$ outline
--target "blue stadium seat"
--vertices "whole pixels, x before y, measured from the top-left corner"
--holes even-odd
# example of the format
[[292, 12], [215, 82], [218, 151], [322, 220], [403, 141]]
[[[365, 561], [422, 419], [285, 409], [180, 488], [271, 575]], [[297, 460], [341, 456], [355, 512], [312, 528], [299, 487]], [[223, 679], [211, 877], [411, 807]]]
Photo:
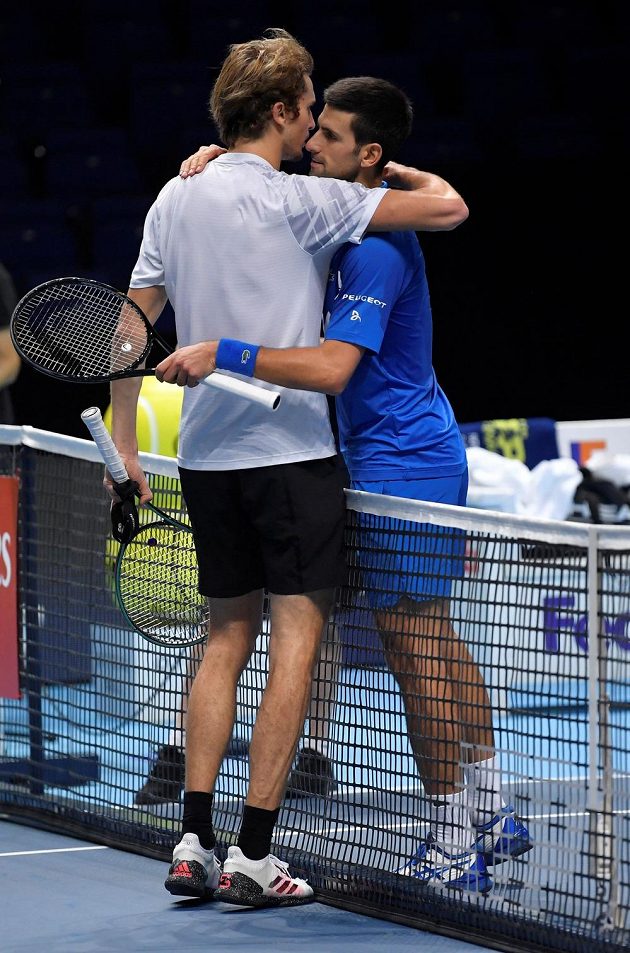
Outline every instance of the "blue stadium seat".
[[83, 83], [83, 73], [78, 63], [70, 61], [50, 59], [44, 57], [40, 60], [35, 62], [18, 62], [9, 64], [3, 72], [5, 80], [10, 87], [20, 85], [68, 85], [72, 83], [79, 85]]
[[610, 13], [600, 4], [568, 2], [541, 3], [536, 5], [535, 15], [532, 14], [532, 0], [511, 0], [506, 6], [506, 15], [509, 21], [513, 42], [527, 46], [545, 48], [555, 53], [567, 47], [592, 47], [606, 42]]
[[94, 199], [91, 203], [91, 216], [95, 227], [102, 225], [114, 223], [125, 223], [133, 225], [142, 225], [147, 213], [155, 198], [153, 194], [136, 194], [132, 195], [109, 195]]
[[134, 224], [128, 221], [121, 222], [95, 223], [94, 227], [92, 248], [93, 256], [93, 267], [101, 270], [115, 262], [117, 267], [123, 266], [128, 279], [137, 260], [142, 238], [142, 222]]
[[170, 178], [177, 173], [181, 160], [190, 152], [187, 148], [182, 151], [179, 143], [182, 130], [204, 124], [208, 115], [208, 99], [211, 82], [210, 72], [204, 64], [192, 63], [185, 66], [174, 64], [166, 64], [160, 67], [143, 64], [134, 69], [131, 93], [129, 124], [133, 145], [144, 179], [146, 190], [156, 191]]
[[0, 131], [0, 155], [8, 155], [13, 156], [18, 154], [18, 141], [15, 135], [5, 131]]
[[[29, 189], [29, 184], [27, 167], [25, 163], [19, 156], [9, 153], [0, 152], [0, 179], [4, 184], [5, 191], [10, 192], [12, 197], [19, 196], [27, 197]], [[0, 202], [0, 214], [2, 214], [4, 207], [4, 197]]]
[[142, 181], [134, 158], [128, 152], [106, 151], [101, 152], [83, 149], [50, 153], [47, 158], [46, 181], [48, 194], [55, 196], [75, 196], [81, 199], [109, 194], [132, 193], [142, 190]]
[[594, 160], [604, 155], [607, 147], [604, 137], [591, 117], [564, 115], [525, 117], [517, 121], [514, 128], [513, 139], [518, 157], [527, 160], [547, 160], [551, 159], [572, 160]]
[[47, 222], [28, 225], [5, 225], [0, 231], [0, 258], [14, 277], [16, 284], [23, 284], [25, 277], [35, 271], [48, 274], [50, 278], [66, 274], [75, 274], [78, 266], [77, 249], [74, 236], [71, 229], [67, 225]]
[[[45, 59], [47, 47], [45, 30], [41, 19], [34, 10], [30, 9], [25, 5], [19, 6], [15, 5], [10, 9], [3, 9], [0, 21], [0, 62], [4, 65], [21, 64]], [[23, 41], [28, 36], [28, 42]]]
[[4, 116], [7, 127], [33, 139], [44, 137], [49, 130], [63, 126], [82, 127], [93, 122], [93, 115], [89, 98], [85, 90], [73, 86], [47, 85], [45, 86], [26, 86], [14, 88], [8, 96], [4, 109]]
[[344, 76], [358, 76], [365, 75], [385, 79], [399, 86], [409, 95], [413, 102], [415, 114], [426, 116], [433, 115], [435, 111], [435, 104], [430, 90], [423, 74], [423, 67], [417, 56], [405, 53], [393, 54], [377, 53], [369, 54], [350, 52], [344, 59]]
[[50, 131], [61, 128], [81, 128], [92, 123], [94, 118], [90, 97], [82, 73], [77, 65], [64, 63], [45, 63], [41, 64], [22, 64], [8, 66], [4, 75], [5, 87], [3, 106], [3, 117], [6, 128], [30, 140], [45, 136]]
[[400, 160], [411, 165], [439, 172], [445, 164], [460, 163], [472, 166], [484, 160], [484, 150], [477, 137], [474, 123], [464, 118], [427, 117], [417, 113], [414, 123], [412, 135], [401, 151]]
[[141, 64], [133, 68], [130, 103], [130, 128], [133, 139], [137, 147], [150, 149], [155, 145], [168, 147], [167, 137], [174, 131], [203, 121], [208, 114], [208, 99], [212, 80], [209, 69], [202, 63], [190, 63], [185, 66], [178, 64], [167, 64], [155, 65]]
[[408, 29], [416, 55], [424, 62], [438, 59], [452, 61], [453, 57], [475, 49], [495, 49], [499, 44], [497, 22], [491, 11], [482, 3], [464, 4], [455, 2], [438, 4], [432, 10], [430, 4], [415, 4], [408, 12]]
[[179, 130], [174, 140], [177, 144], [175, 159], [172, 170], [172, 175], [176, 175], [181, 161], [194, 152], [202, 145], [215, 144], [222, 145], [220, 135], [213, 122], [208, 117], [207, 121], [187, 126]]
[[[315, 58], [316, 68], [314, 79], [316, 86], [322, 82], [322, 74], [330, 74], [332, 79], [337, 79], [342, 76], [353, 75], [353, 71], [347, 68], [345, 58], [354, 53], [364, 55], [383, 51], [383, 30], [379, 15], [372, 12], [365, 6], [361, 16], [353, 16], [346, 11], [345, 7], [338, 4], [335, 10], [326, 16], [326, 28], [322, 29], [321, 13], [308, 7], [296, 12], [294, 32], [300, 41], [304, 43]], [[373, 69], [367, 71], [367, 75], [377, 75]], [[337, 57], [344, 57], [340, 62]]]
[[93, 126], [74, 129], [50, 130], [44, 143], [50, 153], [87, 151], [102, 153], [124, 152], [128, 150], [129, 140], [126, 129], [122, 126], [114, 128], [110, 127]]
[[540, 58], [533, 49], [502, 48], [492, 50], [470, 52], [465, 56], [462, 67], [462, 91], [466, 115], [475, 120], [492, 122], [545, 113], [548, 89]]
[[599, 121], [606, 119], [615, 125], [627, 116], [627, 94], [623, 92], [627, 85], [628, 53], [627, 44], [620, 42], [614, 45], [599, 47], [568, 48], [562, 51], [561, 56], [565, 108], [585, 116], [595, 117]]
[[[273, 21], [265, 5], [254, 0], [249, 3], [240, 2], [229, 17], [213, 15], [212, 6], [203, 0], [199, 2], [191, 0], [187, 21], [188, 29], [188, 55], [207, 64], [211, 68], [218, 67], [226, 56], [229, 45], [248, 41], [261, 35], [266, 28], [280, 25]], [[214, 74], [208, 83], [206, 93], [208, 93]]]
[[30, 196], [22, 197], [16, 194], [11, 187], [11, 196], [0, 199], [0, 214], [3, 224], [7, 224], [27, 227], [44, 224], [62, 225], [66, 224], [68, 210], [67, 203], [57, 198], [34, 198]]
[[101, 9], [98, 16], [86, 18], [81, 42], [86, 75], [100, 84], [102, 98], [108, 95], [107, 82], [116, 79], [117, 74], [127, 80], [135, 64], [145, 61], [159, 63], [172, 60], [176, 53], [172, 37], [173, 30], [167, 21], [158, 17], [143, 17], [138, 20], [130, 19], [128, 14], [120, 18], [111, 16], [110, 3], [99, 5]]

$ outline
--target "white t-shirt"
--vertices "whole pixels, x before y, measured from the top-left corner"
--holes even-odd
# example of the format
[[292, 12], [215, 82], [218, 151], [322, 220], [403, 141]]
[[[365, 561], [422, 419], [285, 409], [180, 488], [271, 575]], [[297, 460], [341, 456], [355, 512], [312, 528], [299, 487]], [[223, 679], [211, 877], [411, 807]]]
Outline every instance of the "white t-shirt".
[[[178, 177], [167, 182], [147, 215], [139, 258], [132, 275], [130, 287], [164, 286], [175, 311], [178, 346], [227, 337], [276, 348], [319, 345], [323, 301], [330, 260], [335, 250], [347, 240], [358, 244], [385, 191], [357, 184], [279, 172], [261, 157], [243, 153], [227, 153], [208, 164], [202, 174], [184, 180]], [[279, 409], [273, 413], [238, 397], [202, 386], [185, 389], [177, 462], [184, 468], [202, 470], [240, 469], [326, 457], [335, 453], [325, 395], [284, 388]], [[253, 381], [260, 386], [276, 390], [266, 383]]]

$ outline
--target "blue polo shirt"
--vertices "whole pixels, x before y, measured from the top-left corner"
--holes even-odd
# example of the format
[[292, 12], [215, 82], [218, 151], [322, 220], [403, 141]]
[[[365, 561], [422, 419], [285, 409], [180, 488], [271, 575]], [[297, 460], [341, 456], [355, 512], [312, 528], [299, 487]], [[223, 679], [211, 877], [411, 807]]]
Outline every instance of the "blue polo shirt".
[[359, 345], [367, 350], [343, 393], [336, 398], [340, 446], [353, 481], [453, 476], [466, 471], [465, 447], [451, 407], [438, 383], [432, 363], [432, 316], [423, 255], [414, 232], [369, 234], [360, 245], [345, 244], [332, 259], [325, 300], [325, 338]]

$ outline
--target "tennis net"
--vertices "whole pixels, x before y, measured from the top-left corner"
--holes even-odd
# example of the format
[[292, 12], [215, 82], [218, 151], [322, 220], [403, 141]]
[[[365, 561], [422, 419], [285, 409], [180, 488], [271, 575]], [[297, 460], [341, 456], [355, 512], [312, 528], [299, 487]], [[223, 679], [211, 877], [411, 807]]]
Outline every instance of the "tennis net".
[[[321, 900], [509, 950], [607, 951], [626, 948], [630, 937], [630, 629], [630, 528], [553, 522], [349, 492], [347, 528], [349, 579], [338, 595], [325, 642], [329, 664], [319, 671], [318, 702], [305, 726], [304, 747], [324, 744], [335, 777], [307, 779], [314, 794], [284, 801], [273, 849], [314, 885]], [[89, 442], [26, 428], [0, 427], [0, 487], [18, 484], [17, 654], [7, 624], [0, 625], [0, 655], [5, 670], [15, 663], [20, 693], [5, 688], [0, 703], [0, 806], [8, 816], [168, 860], [180, 829], [185, 697], [200, 658], [199, 647], [175, 650], [154, 646], [129, 629], [113, 597], [112, 567], [117, 549], [109, 534], [109, 511], [97, 449]], [[459, 668], [467, 729], [478, 722], [484, 704], [474, 687], [473, 660], [486, 684], [493, 738], [506, 795], [529, 829], [535, 847], [520, 858], [492, 867], [492, 888], [485, 896], [436, 890], [400, 872], [426, 835], [428, 817], [417, 740], [431, 734], [430, 717], [448, 719], [442, 666], [449, 642], [434, 636], [413, 642], [415, 610], [397, 599], [413, 582], [422, 595], [431, 594], [428, 631], [454, 630], [473, 657]], [[248, 768], [245, 753], [267, 674], [269, 627], [266, 617], [252, 659], [239, 685], [237, 724], [215, 791], [215, 821], [221, 854], [236, 839]], [[158, 506], [185, 515], [174, 460], [143, 454]], [[466, 766], [479, 744], [489, 757], [488, 735], [465, 739], [459, 757]], [[442, 758], [428, 750], [423, 767], [439, 773]], [[164, 796], [139, 797], [151, 776]], [[426, 657], [421, 676], [410, 659], [421, 650]], [[431, 702], [416, 709], [414, 697]], [[8, 519], [4, 495], [1, 520]]]

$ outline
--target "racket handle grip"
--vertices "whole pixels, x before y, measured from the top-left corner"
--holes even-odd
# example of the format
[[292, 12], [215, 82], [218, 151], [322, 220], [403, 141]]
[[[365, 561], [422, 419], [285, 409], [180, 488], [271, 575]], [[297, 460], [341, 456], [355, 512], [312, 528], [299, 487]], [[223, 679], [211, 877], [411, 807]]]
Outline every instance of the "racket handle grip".
[[93, 439], [99, 450], [107, 468], [116, 483], [121, 484], [129, 479], [125, 466], [111, 437], [104, 424], [99, 407], [89, 407], [81, 413], [81, 418], [90, 432]]
[[215, 371], [207, 377], [201, 380], [199, 383], [226, 391], [259, 404], [274, 412], [279, 406], [281, 399], [281, 394], [276, 391], [271, 391], [254, 385], [242, 380], [225, 375]]

